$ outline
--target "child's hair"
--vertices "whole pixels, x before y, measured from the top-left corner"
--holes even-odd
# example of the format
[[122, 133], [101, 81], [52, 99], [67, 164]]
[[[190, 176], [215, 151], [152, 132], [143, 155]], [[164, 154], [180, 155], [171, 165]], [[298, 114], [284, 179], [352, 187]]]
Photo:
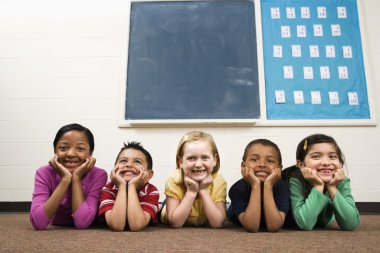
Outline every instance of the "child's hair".
[[258, 144], [262, 144], [264, 146], [268, 146], [272, 147], [276, 150], [278, 155], [278, 159], [279, 165], [282, 165], [282, 156], [279, 148], [276, 144], [269, 140], [265, 139], [257, 139], [255, 140], [254, 140], [249, 143], [248, 144], [245, 149], [244, 152], [242, 159], [243, 163], [246, 159], [248, 154], [248, 151], [252, 145]]
[[[306, 156], [310, 150], [313, 145], [323, 143], [328, 143], [334, 146], [340, 162], [342, 166], [345, 164], [344, 156], [340, 148], [336, 142], [332, 137], [322, 134], [314, 134], [305, 138], [298, 144], [296, 152], [296, 158], [297, 162], [299, 161], [304, 162]], [[295, 165], [284, 170], [282, 174], [283, 181], [289, 182], [290, 177], [294, 177], [301, 181], [304, 191], [304, 196], [307, 197], [311, 191], [312, 187], [309, 182], [305, 180], [299, 168]]]
[[115, 161], [115, 165], [116, 165], [120, 155], [124, 150], [128, 149], [132, 149], [140, 151], [144, 154], [146, 160], [147, 166], [148, 167], [147, 170], [152, 170], [153, 166], [153, 161], [151, 156], [149, 152], [142, 146], [140, 142], [131, 141], [126, 144], [124, 142], [124, 145], [119, 152]]
[[72, 123], [64, 126], [59, 129], [57, 133], [53, 142], [53, 146], [55, 150], [56, 147], [58, 142], [62, 136], [68, 132], [72, 131], [76, 131], [83, 132], [85, 135], [87, 137], [90, 148], [89, 153], [92, 154], [94, 149], [94, 137], [91, 131], [87, 128], [81, 125], [76, 123]]

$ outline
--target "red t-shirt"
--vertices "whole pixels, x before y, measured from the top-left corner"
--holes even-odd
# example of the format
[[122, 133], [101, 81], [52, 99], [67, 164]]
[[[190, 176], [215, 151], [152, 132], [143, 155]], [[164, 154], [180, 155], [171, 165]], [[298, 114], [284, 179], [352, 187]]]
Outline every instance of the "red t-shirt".
[[[159, 197], [159, 193], [157, 189], [154, 185], [148, 183], [142, 187], [138, 193], [138, 198], [143, 211], [148, 212], [151, 216], [151, 220], [154, 224], [158, 222], [157, 218], [158, 206]], [[117, 195], [118, 189], [114, 184], [110, 182], [103, 187], [100, 198], [99, 216], [104, 215], [104, 213], [112, 209]]]

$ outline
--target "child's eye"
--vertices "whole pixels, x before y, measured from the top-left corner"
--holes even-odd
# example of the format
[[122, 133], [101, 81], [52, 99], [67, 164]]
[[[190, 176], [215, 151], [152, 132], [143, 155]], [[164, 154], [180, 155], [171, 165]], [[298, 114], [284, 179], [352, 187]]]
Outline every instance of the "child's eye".
[[336, 155], [330, 155], [330, 159], [334, 160], [339, 158], [338, 157], [337, 155]]
[[317, 155], [311, 155], [311, 158], [313, 159], [317, 159], [321, 156]]
[[139, 160], [135, 160], [136, 165], [137, 164], [141, 164], [141, 161]]
[[67, 150], [67, 147], [66, 147], [60, 146], [62, 147], [58, 147], [58, 148], [60, 151], [64, 151]]
[[120, 160], [119, 163], [123, 164], [127, 162], [127, 161], [123, 159], [124, 160]]
[[275, 163], [275, 161], [273, 160], [269, 160], [266, 162], [273, 164], [271, 163]]
[[195, 157], [187, 157], [186, 161], [187, 160], [190, 161], [194, 161], [195, 159]]
[[211, 158], [207, 156], [206, 156], [202, 156], [202, 160], [205, 161], [207, 161]]

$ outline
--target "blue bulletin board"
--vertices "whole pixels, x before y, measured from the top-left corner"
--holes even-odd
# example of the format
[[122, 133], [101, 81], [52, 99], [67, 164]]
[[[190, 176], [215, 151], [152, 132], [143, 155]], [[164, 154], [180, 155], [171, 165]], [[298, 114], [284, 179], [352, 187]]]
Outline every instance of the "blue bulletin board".
[[261, 0], [261, 7], [264, 59], [267, 119], [271, 120], [282, 119], [366, 119], [370, 118], [362, 49], [356, 0], [340, 0], [336, 1], [326, 0]]

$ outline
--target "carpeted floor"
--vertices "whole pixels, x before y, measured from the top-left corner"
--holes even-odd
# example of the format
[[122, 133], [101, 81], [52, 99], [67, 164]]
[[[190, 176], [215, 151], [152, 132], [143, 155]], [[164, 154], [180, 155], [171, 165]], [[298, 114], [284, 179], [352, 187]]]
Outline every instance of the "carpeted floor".
[[25, 213], [0, 213], [0, 252], [122, 252], [228, 252], [232, 253], [241, 252], [370, 252], [380, 252], [380, 215], [362, 215], [362, 221], [360, 227], [355, 231], [351, 232], [339, 231], [335, 225], [329, 229], [320, 229], [308, 232], [284, 229], [277, 233], [260, 232], [253, 234], [227, 223], [222, 229], [198, 228], [189, 228], [173, 229], [164, 225], [149, 227], [144, 232], [113, 232], [105, 228], [94, 228], [83, 230], [78, 230], [68, 227], [58, 227], [50, 226], [46, 231], [35, 231], [29, 222], [29, 215]]

